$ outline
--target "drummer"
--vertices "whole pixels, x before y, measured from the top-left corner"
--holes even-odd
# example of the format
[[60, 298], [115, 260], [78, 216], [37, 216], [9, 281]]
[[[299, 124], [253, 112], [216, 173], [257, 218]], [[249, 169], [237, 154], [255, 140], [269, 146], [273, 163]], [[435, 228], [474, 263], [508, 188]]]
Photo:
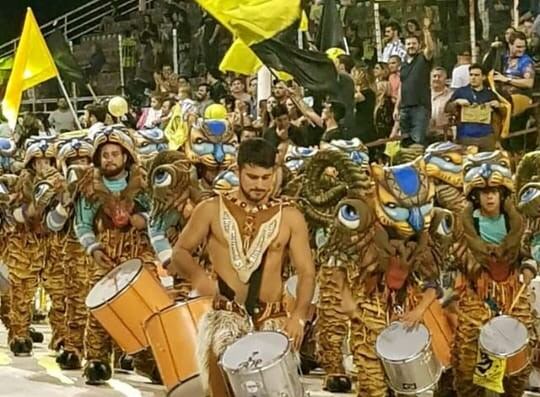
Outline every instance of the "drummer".
[[[276, 150], [263, 139], [255, 138], [241, 143], [238, 154], [238, 163], [240, 184], [239, 189], [207, 200], [198, 205], [175, 245], [172, 260], [172, 268], [190, 279], [197, 292], [201, 295], [214, 296], [213, 310], [201, 321], [199, 341], [199, 358], [202, 382], [205, 388], [210, 388], [211, 396], [231, 396], [217, 364], [218, 359], [228, 345], [251, 330], [282, 330], [291, 338], [295, 349], [300, 347], [304, 333], [304, 328], [315, 288], [315, 270], [311, 255], [306, 223], [301, 213], [286, 200], [270, 197], [276, 163]], [[294, 311], [287, 317], [282, 300], [282, 266], [289, 255], [298, 275], [297, 303]], [[211, 279], [192, 257], [192, 252], [205, 241], [216, 279]]]
[[[482, 326], [498, 313], [510, 315], [528, 327], [532, 344], [534, 339], [531, 309], [526, 290], [520, 280], [520, 274], [525, 284], [529, 284], [536, 274], [536, 262], [524, 257], [520, 251], [524, 222], [522, 216], [516, 209], [511, 195], [514, 189], [509, 155], [501, 150], [468, 156], [464, 163], [464, 191], [468, 202], [463, 214], [463, 225], [465, 236], [458, 252], [464, 253], [458, 258], [463, 281], [457, 283], [457, 290], [461, 292], [458, 304], [458, 326], [455, 338], [454, 361], [454, 386], [458, 397], [478, 394], [482, 389], [473, 382], [473, 375], [477, 361], [477, 350], [479, 334]], [[530, 365], [525, 369], [514, 376], [504, 378], [505, 396], [522, 396], [531, 370]]]
[[[75, 233], [86, 252], [92, 259], [89, 271], [89, 288], [91, 288], [114, 267], [127, 260], [139, 257], [149, 269], [155, 269], [154, 256], [146, 235], [146, 213], [148, 209], [145, 199], [144, 191], [145, 185], [144, 172], [139, 164], [132, 140], [127, 130], [121, 125], [115, 125], [96, 132], [93, 142], [94, 150], [93, 165], [80, 180], [81, 195], [75, 205]], [[112, 372], [110, 364], [111, 352], [111, 339], [93, 316], [89, 316], [85, 334], [86, 360], [84, 375], [88, 384], [97, 385], [102, 384], [112, 377]], [[135, 369], [157, 381], [158, 374], [150, 353], [146, 351], [135, 356]]]

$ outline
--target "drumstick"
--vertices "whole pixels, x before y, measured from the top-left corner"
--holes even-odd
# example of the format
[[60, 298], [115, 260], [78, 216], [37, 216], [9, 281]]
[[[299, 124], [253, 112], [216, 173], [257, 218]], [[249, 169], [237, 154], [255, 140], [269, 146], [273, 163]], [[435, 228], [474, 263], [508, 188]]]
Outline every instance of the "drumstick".
[[525, 284], [524, 282], [521, 287], [513, 301], [509, 309], [509, 313], [510, 315], [514, 307], [517, 303], [520, 297], [524, 291], [527, 286], [526, 282]]

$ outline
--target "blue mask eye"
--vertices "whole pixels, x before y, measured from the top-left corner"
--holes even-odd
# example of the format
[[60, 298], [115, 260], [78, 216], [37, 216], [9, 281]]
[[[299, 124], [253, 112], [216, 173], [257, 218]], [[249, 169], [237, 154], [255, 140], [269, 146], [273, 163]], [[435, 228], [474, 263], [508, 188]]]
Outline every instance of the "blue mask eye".
[[165, 171], [157, 171], [155, 175], [154, 174], [154, 179], [155, 187], [165, 187], [170, 185], [172, 181], [172, 178], [169, 172]]
[[339, 221], [346, 227], [350, 229], [357, 229], [360, 224], [360, 217], [358, 213], [354, 207], [348, 204], [344, 204], [339, 208], [338, 217]]
[[227, 128], [227, 127], [226, 123], [222, 120], [207, 120], [206, 122], [205, 120], [205, 125], [209, 132], [213, 135], [221, 136], [222, 135], [226, 132]]
[[540, 196], [540, 190], [536, 188], [528, 188], [521, 194], [520, 199], [520, 204], [525, 204], [530, 202]]

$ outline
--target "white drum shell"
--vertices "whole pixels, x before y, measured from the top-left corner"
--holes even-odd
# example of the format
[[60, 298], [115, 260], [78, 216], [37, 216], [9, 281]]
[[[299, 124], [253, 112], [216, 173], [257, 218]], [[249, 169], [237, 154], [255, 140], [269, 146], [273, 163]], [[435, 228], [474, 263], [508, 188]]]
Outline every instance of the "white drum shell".
[[[240, 339], [227, 348], [224, 353], [220, 363], [227, 376], [235, 397], [300, 397], [304, 395], [304, 391], [300, 379], [298, 364], [298, 359], [291, 350], [291, 346], [287, 339], [287, 346], [285, 350], [280, 352], [279, 346], [276, 350], [275, 358], [256, 368], [241, 368], [228, 365], [228, 357], [234, 349], [237, 350], [245, 343], [247, 338], [264, 338], [270, 336], [267, 334], [277, 334], [287, 338], [286, 336], [277, 332], [265, 331], [251, 333]], [[248, 350], [245, 350], [247, 356], [253, 353]]]
[[[402, 323], [398, 322], [394, 322], [388, 327], [378, 336], [376, 344], [376, 353], [381, 361], [384, 368], [388, 384], [391, 389], [398, 393], [406, 395], [415, 395], [433, 389], [438, 382], [443, 371], [443, 368], [433, 353], [431, 347], [431, 338], [427, 329], [423, 325], [419, 325], [417, 329], [412, 331], [407, 331]], [[398, 358], [386, 354], [384, 348], [385, 338], [394, 338], [397, 334], [401, 334], [398, 342], [406, 346], [407, 342], [407, 338], [418, 336], [419, 331], [424, 335], [419, 335], [425, 339], [423, 347], [408, 357]]]

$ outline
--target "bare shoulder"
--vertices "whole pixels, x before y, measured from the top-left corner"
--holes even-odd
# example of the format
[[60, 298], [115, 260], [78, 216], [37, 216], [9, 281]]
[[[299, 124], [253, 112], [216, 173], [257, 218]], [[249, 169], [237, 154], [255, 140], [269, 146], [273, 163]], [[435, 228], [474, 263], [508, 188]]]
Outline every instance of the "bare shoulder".
[[287, 206], [283, 208], [283, 219], [290, 227], [294, 229], [298, 227], [301, 227], [306, 224], [304, 216], [300, 210], [296, 207], [291, 205], [292, 206]]

